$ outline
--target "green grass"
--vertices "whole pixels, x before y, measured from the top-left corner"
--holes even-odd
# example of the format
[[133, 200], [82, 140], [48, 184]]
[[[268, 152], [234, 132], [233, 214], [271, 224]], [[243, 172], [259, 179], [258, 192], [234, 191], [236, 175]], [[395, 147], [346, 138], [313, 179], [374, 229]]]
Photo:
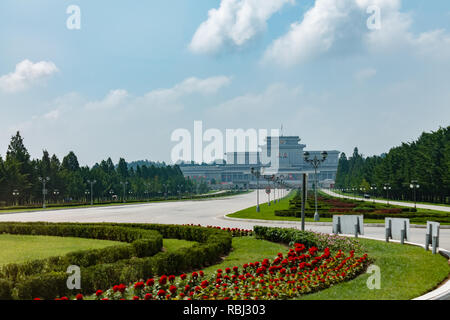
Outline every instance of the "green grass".
[[64, 255], [73, 251], [95, 249], [103, 248], [108, 246], [125, 244], [120, 242], [103, 240], [66, 237], [40, 236], [21, 235], [0, 234], [0, 247], [2, 248], [0, 251], [0, 265], [11, 263], [19, 263], [31, 260], [45, 258], [53, 256]]
[[175, 239], [163, 239], [163, 250], [167, 252], [173, 252], [179, 249], [186, 248], [188, 248], [192, 246], [198, 242], [192, 241], [183, 240]]
[[231, 268], [235, 266], [242, 267], [243, 264], [253, 262], [260, 261], [266, 258], [272, 259], [281, 251], [284, 255], [288, 249], [285, 245], [257, 239], [253, 237], [235, 237], [232, 241], [232, 250], [221, 263], [202, 269], [207, 274], [213, 274], [218, 268], [224, 269], [227, 267]]
[[424, 294], [432, 290], [436, 287], [449, 275], [450, 269], [448, 262], [445, 258], [438, 254], [433, 256], [430, 251], [426, 251], [422, 248], [413, 246], [397, 244], [365, 239], [359, 239], [371, 259], [376, 260], [372, 263], [380, 267], [381, 277], [381, 288], [372, 290], [368, 289], [366, 282], [370, 275], [366, 273], [349, 282], [342, 283], [332, 287], [316, 293], [302, 297], [302, 299], [309, 300], [408, 300]]

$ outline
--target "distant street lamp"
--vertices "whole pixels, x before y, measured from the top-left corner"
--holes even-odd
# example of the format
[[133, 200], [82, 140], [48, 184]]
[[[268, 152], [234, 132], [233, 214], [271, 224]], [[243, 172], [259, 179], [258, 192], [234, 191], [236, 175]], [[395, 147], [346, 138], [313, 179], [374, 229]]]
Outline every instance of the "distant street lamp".
[[18, 190], [16, 188], [12, 193], [13, 197], [15, 197], [15, 204], [17, 207], [18, 203], [18, 198], [20, 194]]
[[58, 189], [55, 189], [53, 192], [54, 197], [55, 201], [55, 203], [58, 203], [58, 197], [60, 193]]
[[373, 199], [373, 203], [375, 203], [375, 198], [377, 187], [374, 185], [369, 188], [372, 190]]
[[90, 189], [91, 191], [90, 190], [91, 200], [91, 207], [93, 204], [93, 186], [96, 182], [96, 180], [87, 180], [87, 183], [91, 184], [90, 185]]
[[127, 202], [126, 201], [125, 197], [126, 195], [126, 186], [128, 185], [128, 181], [121, 181], [120, 183], [123, 187], [123, 203]]
[[410, 186], [411, 189], [413, 189], [414, 195], [414, 208], [417, 208], [416, 203], [417, 205], [416, 198], [416, 191], [419, 187], [420, 189], [420, 185], [419, 185], [417, 180], [412, 180]]
[[387, 205], [389, 205], [389, 190], [391, 190], [392, 189], [389, 183], [388, 183], [384, 185], [384, 190], [386, 190], [387, 201]]
[[45, 185], [46, 187], [46, 183], [51, 179], [48, 177], [38, 177], [39, 181], [43, 184], [42, 194], [43, 192], [43, 208], [46, 208], [46, 197], [47, 191]]
[[259, 197], [259, 179], [261, 175], [261, 173], [260, 168], [255, 169], [253, 166], [251, 169], [251, 174], [256, 177], [257, 185], [257, 203], [256, 212], [260, 212]]
[[325, 151], [321, 152], [322, 159], [317, 158], [316, 154], [313, 159], [309, 159], [310, 155], [310, 153], [308, 152], [304, 152], [304, 161], [310, 164], [314, 167], [315, 173], [315, 181], [314, 185], [315, 195], [315, 208], [314, 221], [319, 221], [320, 219], [317, 206], [317, 186], [318, 182], [317, 175], [317, 170], [320, 165], [325, 161], [328, 155], [329, 154]]

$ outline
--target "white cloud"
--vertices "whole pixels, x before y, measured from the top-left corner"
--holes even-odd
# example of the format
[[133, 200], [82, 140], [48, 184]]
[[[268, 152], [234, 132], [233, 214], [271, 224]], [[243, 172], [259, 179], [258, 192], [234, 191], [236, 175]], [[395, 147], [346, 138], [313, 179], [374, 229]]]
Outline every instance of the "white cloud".
[[293, 4], [295, 0], [221, 0], [219, 9], [211, 9], [208, 14], [208, 19], [200, 25], [196, 31], [190, 44], [191, 51], [198, 53], [216, 53], [227, 46], [241, 47], [260, 33], [266, 29], [267, 20], [275, 13], [279, 11], [284, 5], [289, 3]]
[[[450, 36], [442, 30], [438, 30], [422, 33], [417, 35], [410, 31], [413, 21], [411, 13], [401, 12], [401, 0], [316, 0], [314, 6], [306, 12], [301, 22], [293, 23], [287, 33], [274, 41], [266, 51], [262, 61], [271, 62], [284, 66], [300, 64], [325, 54], [338, 54], [344, 52], [363, 50], [378, 54], [404, 50], [418, 54], [433, 54], [437, 51], [446, 56], [450, 51]], [[380, 8], [381, 28], [378, 30], [369, 30], [367, 23], [372, 14], [366, 11], [371, 5]]]
[[34, 63], [29, 60], [24, 60], [16, 65], [15, 71], [6, 75], [0, 77], [0, 89], [6, 92], [13, 93], [22, 91], [36, 84], [50, 76], [58, 71], [58, 69], [53, 62], [42, 61], [40, 62]]
[[125, 90], [117, 89], [119, 90], [112, 90], [107, 94], [105, 98], [100, 101], [90, 102], [87, 103], [86, 106], [87, 109], [111, 109], [116, 107], [124, 103], [126, 100], [128, 96], [128, 92]]
[[373, 68], [366, 68], [358, 71], [354, 74], [354, 78], [359, 82], [362, 82], [369, 79], [374, 77], [377, 73], [377, 70]]

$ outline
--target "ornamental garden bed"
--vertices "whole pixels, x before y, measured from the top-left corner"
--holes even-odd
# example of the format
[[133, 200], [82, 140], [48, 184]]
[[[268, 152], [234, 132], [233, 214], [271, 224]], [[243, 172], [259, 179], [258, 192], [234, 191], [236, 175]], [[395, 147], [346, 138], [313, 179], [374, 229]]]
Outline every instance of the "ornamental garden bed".
[[[53, 299], [60, 300], [77, 299], [184, 300], [234, 300], [323, 299], [410, 299], [434, 289], [449, 273], [449, 266], [445, 259], [419, 248], [394, 244], [291, 229], [256, 227], [253, 231], [212, 227], [132, 224], [83, 224], [83, 228], [97, 227], [130, 229], [137, 232], [154, 231], [163, 238], [168, 247], [150, 257], [125, 259], [112, 263], [96, 264], [99, 271], [86, 280], [93, 285], [86, 290], [85, 286], [87, 273], [82, 274], [82, 291], [58, 291], [60, 279], [66, 285], [67, 273], [63, 279], [53, 278], [54, 273], [42, 273], [5, 286], [5, 279], [0, 280], [0, 294], [2, 298], [39, 299]], [[369, 290], [365, 284], [368, 276], [365, 272], [370, 263], [380, 266], [382, 273], [381, 290]], [[55, 231], [62, 227], [66, 232], [78, 224], [28, 224], [23, 224], [21, 231], [33, 230], [32, 226], [38, 226], [41, 233], [50, 231], [40, 225], [50, 225]], [[17, 296], [19, 292], [26, 292], [28, 296]], [[17, 226], [11, 226], [9, 230], [18, 230]], [[105, 231], [98, 231], [97, 235], [105, 235]], [[118, 273], [127, 277], [117, 277]]]
[[[126, 245], [108, 247], [101, 249], [72, 252], [63, 256], [58, 256], [21, 263], [4, 265], [0, 269], [0, 299], [31, 299], [37, 297], [49, 299], [58, 296], [73, 294], [67, 287], [67, 266], [76, 265], [81, 268], [82, 289], [78, 293], [88, 294], [102, 288], [107, 288], [118, 282], [130, 282], [142, 278], [150, 277], [154, 274], [180, 272], [187, 269], [196, 268], [215, 263], [230, 251], [232, 235], [228, 232], [211, 228], [187, 226], [144, 224], [74, 224], [28, 223], [0, 223], [0, 233], [36, 235], [47, 235], [63, 237], [75, 237], [110, 240], [126, 242]], [[184, 247], [172, 252], [161, 252], [163, 237], [199, 242], [188, 248]]]
[[[428, 210], [386, 205], [387, 204], [371, 203], [358, 200], [334, 198], [328, 195], [321, 194], [318, 198], [318, 212], [321, 218], [331, 219], [334, 214], [347, 214], [351, 215], [358, 214], [363, 214], [365, 219], [376, 220], [383, 220], [388, 217], [407, 218], [411, 219], [412, 223], [424, 224], [427, 220], [431, 220], [445, 224], [450, 223], [450, 213]], [[290, 218], [298, 218], [301, 213], [301, 195], [297, 192], [289, 202], [288, 208], [275, 209], [273, 213], [275, 217]], [[313, 194], [309, 194], [305, 208], [305, 216], [308, 218], [313, 218], [315, 213], [315, 202]]]

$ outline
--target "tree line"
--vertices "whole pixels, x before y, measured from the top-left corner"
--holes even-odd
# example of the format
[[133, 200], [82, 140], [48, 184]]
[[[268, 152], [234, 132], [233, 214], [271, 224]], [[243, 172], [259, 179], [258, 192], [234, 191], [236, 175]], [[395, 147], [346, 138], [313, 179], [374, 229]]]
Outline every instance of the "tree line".
[[399, 146], [393, 148], [387, 153], [380, 156], [365, 157], [359, 153], [358, 148], [354, 149], [352, 156], [348, 158], [343, 152], [340, 156], [336, 180], [335, 188], [365, 190], [365, 193], [370, 193], [399, 200], [414, 200], [414, 190], [411, 186], [417, 186], [416, 191], [416, 201], [446, 203], [450, 203], [450, 126], [430, 133], [423, 133], [416, 141], [409, 143], [403, 143]]
[[25, 205], [42, 204], [45, 192], [46, 200], [50, 203], [85, 202], [90, 201], [91, 195], [91, 183], [92, 181], [92, 195], [95, 202], [107, 202], [113, 200], [142, 200], [169, 195], [173, 196], [185, 193], [200, 193], [205, 192], [209, 189], [205, 183], [199, 183], [185, 178], [178, 166], [149, 166], [136, 164], [130, 167], [122, 157], [116, 166], [110, 158], [97, 163], [91, 167], [80, 165], [74, 152], [70, 152], [60, 161], [56, 155], [51, 156], [45, 149], [41, 159], [31, 159], [19, 131], [11, 140], [4, 159], [0, 156], [0, 206], [6, 206], [16, 204]]

